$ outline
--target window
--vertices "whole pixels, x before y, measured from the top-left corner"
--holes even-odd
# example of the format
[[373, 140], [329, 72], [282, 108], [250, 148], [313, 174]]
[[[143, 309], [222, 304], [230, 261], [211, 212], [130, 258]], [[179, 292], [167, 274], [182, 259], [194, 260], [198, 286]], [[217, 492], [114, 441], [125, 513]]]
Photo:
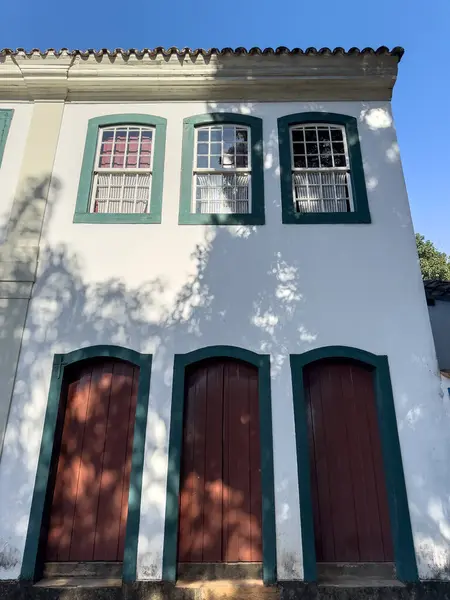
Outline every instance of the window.
[[152, 146], [154, 130], [148, 127], [126, 126], [100, 128], [97, 147], [96, 166], [94, 170], [94, 182], [91, 201], [90, 212], [99, 213], [148, 213], [150, 208], [150, 196], [152, 172]]
[[7, 138], [14, 110], [10, 109], [0, 109], [0, 167], [1, 165]]
[[161, 223], [161, 214], [166, 125], [165, 119], [148, 115], [110, 115], [93, 119], [89, 121], [74, 222], [93, 223]]
[[284, 117], [278, 119], [280, 158], [283, 223], [370, 223], [370, 217], [356, 119], [343, 115], [324, 113], [301, 113]]
[[262, 124], [260, 119], [236, 114], [217, 113], [192, 117], [184, 120], [183, 161], [179, 224], [264, 224], [263, 166], [262, 153]]
[[250, 210], [250, 190], [251, 168], [249, 153], [250, 133], [249, 128], [232, 125], [219, 125], [213, 126], [200, 127], [196, 129], [196, 162], [194, 170], [194, 179], [195, 195], [193, 213], [221, 214], [232, 213], [248, 214]]

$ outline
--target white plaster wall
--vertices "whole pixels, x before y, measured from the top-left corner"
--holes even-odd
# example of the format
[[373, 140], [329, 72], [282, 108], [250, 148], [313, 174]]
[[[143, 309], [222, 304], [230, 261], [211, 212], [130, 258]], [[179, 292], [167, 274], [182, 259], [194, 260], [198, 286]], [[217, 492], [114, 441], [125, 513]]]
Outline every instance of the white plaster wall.
[[14, 111], [4, 151], [2, 163], [0, 169], [0, 244], [4, 242], [7, 227], [18, 182], [19, 174], [31, 117], [33, 109], [33, 103], [8, 103], [0, 102], [0, 109], [13, 109]]
[[[170, 103], [131, 105], [69, 104], [65, 110], [54, 169], [55, 182], [44, 225], [38, 278], [29, 310], [0, 473], [0, 513], [9, 517], [0, 521], [0, 536], [6, 556], [13, 557], [1, 572], [3, 578], [16, 578], [20, 571], [49, 386], [53, 354], [95, 344], [118, 344], [154, 354], [145, 458], [138, 557], [138, 578], [157, 579], [161, 578], [167, 460], [173, 355], [209, 345], [228, 344], [271, 354], [278, 578], [285, 579], [303, 578], [303, 569], [289, 355], [332, 344], [354, 346], [389, 358], [415, 543], [422, 578], [443, 572], [450, 557], [449, 468], [450, 444], [446, 405], [442, 398], [434, 347], [417, 259], [408, 203], [389, 103], [279, 103], [219, 105], [204, 103]], [[277, 116], [311, 110], [345, 113], [358, 118], [372, 220], [372, 225], [281, 225]], [[266, 225], [261, 227], [211, 227], [178, 225], [182, 127], [183, 117], [215, 110], [234, 110], [264, 118]], [[72, 223], [88, 119], [105, 113], [151, 113], [168, 119], [162, 225], [86, 225]]]

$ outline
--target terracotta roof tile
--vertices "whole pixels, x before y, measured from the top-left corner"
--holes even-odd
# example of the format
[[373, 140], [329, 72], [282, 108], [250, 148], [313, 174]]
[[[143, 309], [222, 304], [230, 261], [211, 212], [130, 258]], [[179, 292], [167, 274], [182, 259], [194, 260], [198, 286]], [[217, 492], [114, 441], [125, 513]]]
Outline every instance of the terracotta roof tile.
[[39, 55], [44, 57], [50, 55], [59, 56], [63, 54], [85, 57], [91, 56], [100, 57], [104, 56], [113, 57], [120, 55], [126, 58], [134, 54], [138, 59], [144, 56], [156, 57], [159, 53], [166, 57], [173, 55], [180, 57], [190, 56], [195, 57], [201, 55], [208, 58], [213, 55], [222, 56], [259, 55], [263, 56], [286, 55], [323, 55], [327, 56], [338, 55], [352, 56], [371, 55], [383, 55], [397, 57], [399, 62], [404, 54], [404, 49], [400, 47], [395, 47], [391, 50], [384, 45], [376, 49], [368, 47], [361, 49], [354, 47], [347, 50], [339, 46], [333, 49], [325, 47], [318, 49], [311, 46], [305, 50], [298, 48], [289, 49], [281, 46], [275, 49], [254, 47], [247, 49], [243, 47], [234, 48], [211, 48], [207, 49], [199, 48], [194, 49], [186, 47], [180, 49], [176, 47], [165, 48], [161, 47], [138, 49], [132, 48], [128, 49], [116, 48], [112, 50], [105, 48], [97, 50], [93, 49], [79, 50], [81, 49], [70, 50], [66, 48], [41, 50], [37, 49], [27, 50], [22, 48], [12, 49], [5, 48], [0, 50], [0, 56], [16, 56], [22, 54], [28, 56]]

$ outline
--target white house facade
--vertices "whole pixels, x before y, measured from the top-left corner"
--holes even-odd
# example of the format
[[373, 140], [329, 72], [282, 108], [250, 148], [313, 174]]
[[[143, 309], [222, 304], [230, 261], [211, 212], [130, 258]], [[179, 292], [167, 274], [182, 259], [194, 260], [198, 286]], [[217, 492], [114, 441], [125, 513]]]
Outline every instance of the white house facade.
[[[0, 466], [0, 578], [38, 580], [47, 562], [108, 561], [123, 564], [123, 580], [174, 581], [185, 563], [249, 563], [259, 565], [264, 582], [316, 580], [322, 563], [393, 563], [398, 580], [447, 579], [450, 556], [448, 398], [443, 398], [390, 101], [402, 51], [211, 51], [160, 50], [137, 52], [4, 52], [0, 54], [0, 119], [2, 244], [0, 248], [0, 313], [2, 317], [0, 426], [4, 434]], [[90, 551], [81, 540], [92, 539]]]

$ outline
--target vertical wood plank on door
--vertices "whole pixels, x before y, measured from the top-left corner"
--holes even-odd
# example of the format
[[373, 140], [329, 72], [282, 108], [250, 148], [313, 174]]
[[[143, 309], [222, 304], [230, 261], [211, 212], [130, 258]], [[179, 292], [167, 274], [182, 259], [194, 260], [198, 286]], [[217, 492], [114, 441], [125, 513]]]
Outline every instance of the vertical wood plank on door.
[[205, 487], [203, 527], [203, 562], [220, 562], [222, 554], [222, 533], [223, 467], [222, 454], [223, 442], [222, 438], [223, 432], [223, 390], [224, 368], [223, 363], [212, 363], [208, 369], [208, 381], [206, 406], [205, 455]]
[[85, 425], [88, 411], [91, 380], [91, 369], [87, 368], [83, 370], [75, 393], [69, 398], [70, 402], [67, 406], [61, 448], [60, 459], [64, 464], [62, 476], [62, 484], [61, 511], [63, 515], [61, 533], [59, 544], [57, 560], [62, 561], [70, 560], [70, 553], [73, 531], [73, 525], [76, 506], [78, 483], [81, 465], [81, 458], [84, 436]]
[[371, 444], [370, 425], [366, 416], [367, 405], [373, 398], [368, 397], [367, 378], [370, 387], [372, 387], [372, 376], [370, 372], [349, 364], [342, 368], [342, 383], [347, 395], [345, 399], [351, 425], [352, 437], [351, 441], [353, 468], [356, 519], [358, 523], [359, 547], [359, 560], [363, 562], [380, 561], [384, 560], [375, 478], [372, 456]]
[[305, 395], [307, 404], [314, 525], [317, 558], [318, 562], [376, 562], [393, 560], [392, 541], [389, 519], [386, 489], [371, 368], [358, 363], [338, 359], [321, 361], [307, 366], [304, 373]]
[[250, 519], [251, 553], [250, 560], [253, 562], [262, 562], [262, 540], [261, 536], [262, 526], [262, 500], [261, 477], [261, 459], [259, 409], [258, 380], [258, 373], [254, 368], [249, 374], [248, 384], [249, 386], [249, 401], [250, 413], [249, 434], [250, 456]]
[[[63, 431], [61, 434], [61, 444], [53, 493], [48, 531], [47, 535], [46, 556], [47, 560], [58, 561], [59, 548], [64, 539], [71, 535], [71, 527], [64, 533], [64, 494], [68, 492], [64, 485], [65, 472], [69, 469], [71, 458], [69, 451], [73, 452], [74, 448], [68, 448], [66, 438], [75, 425], [71, 423], [72, 405], [74, 400], [74, 396], [79, 390], [81, 382], [77, 380], [68, 384], [66, 405], [63, 421]], [[66, 543], [70, 548], [70, 538]]]
[[195, 427], [195, 419], [196, 411], [195, 407], [197, 382], [201, 374], [197, 371], [192, 373], [187, 377], [186, 386], [186, 394], [181, 462], [179, 505], [178, 557], [181, 562], [190, 562], [191, 550], [193, 542], [192, 532], [193, 496], [193, 490], [195, 485], [197, 485], [197, 475], [195, 471], [194, 456], [196, 434]]
[[102, 462], [106, 438], [107, 422], [110, 399], [110, 393], [113, 369], [113, 364], [109, 362], [99, 367], [91, 368], [92, 376], [89, 392], [89, 407], [84, 425], [83, 444], [77, 490], [76, 505], [69, 560], [74, 561], [93, 560], [100, 484], [102, 473]]
[[381, 442], [374, 390], [372, 373], [365, 373], [364, 382], [366, 397], [365, 407], [370, 435], [370, 444], [372, 453], [373, 469], [375, 481], [376, 493], [380, 522], [382, 546], [382, 555], [384, 561], [394, 561], [394, 556], [393, 541], [392, 537], [388, 502], [386, 480], [384, 475], [384, 471]]
[[105, 444], [103, 459], [95, 534], [94, 561], [118, 561], [118, 547], [122, 502], [123, 479], [125, 474], [126, 462], [127, 439], [133, 377], [133, 368], [130, 364], [115, 362], [113, 368]]
[[122, 489], [119, 535], [118, 548], [118, 560], [123, 560], [125, 544], [126, 527], [128, 514], [128, 505], [130, 481], [132, 463], [134, 428], [137, 403], [138, 382], [139, 374], [139, 369], [133, 366], [131, 399], [128, 418], [128, 424], [125, 465]]

